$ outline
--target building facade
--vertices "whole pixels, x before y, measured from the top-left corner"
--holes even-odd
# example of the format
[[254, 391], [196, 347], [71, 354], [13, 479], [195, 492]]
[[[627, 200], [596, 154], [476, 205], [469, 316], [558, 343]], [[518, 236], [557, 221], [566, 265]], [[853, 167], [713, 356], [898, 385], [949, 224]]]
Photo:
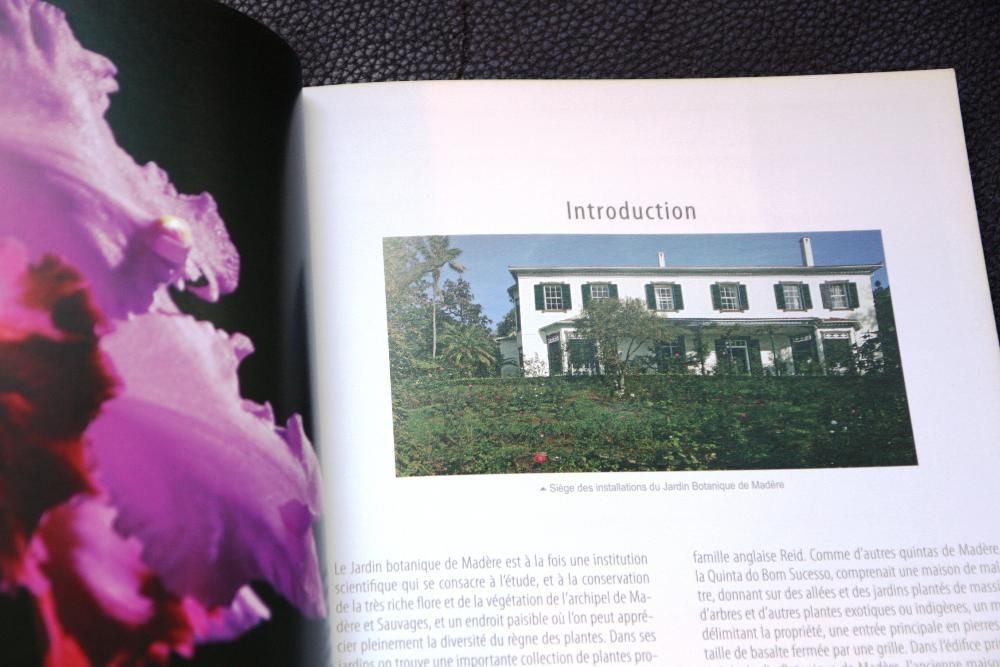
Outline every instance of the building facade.
[[505, 374], [547, 375], [592, 374], [601, 372], [593, 344], [575, 333], [585, 305], [594, 299], [638, 299], [665, 321], [663, 339], [649, 344], [643, 353], [651, 371], [677, 369], [698, 373], [718, 372], [788, 374], [843, 372], [850, 368], [856, 349], [878, 334], [871, 275], [882, 265], [871, 264], [815, 266], [809, 237], [800, 238], [802, 265], [763, 267], [669, 267], [662, 251], [655, 267], [510, 267], [514, 284], [509, 290], [517, 316], [517, 332], [499, 340]]

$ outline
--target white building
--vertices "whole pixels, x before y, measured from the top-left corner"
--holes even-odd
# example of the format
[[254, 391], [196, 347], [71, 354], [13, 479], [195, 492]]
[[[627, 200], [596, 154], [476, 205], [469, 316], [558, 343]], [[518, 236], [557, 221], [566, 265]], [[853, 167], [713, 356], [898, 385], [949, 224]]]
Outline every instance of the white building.
[[664, 339], [644, 350], [662, 371], [671, 365], [697, 372], [715, 371], [722, 362], [735, 372], [762, 372], [785, 375], [848, 367], [854, 349], [877, 333], [871, 275], [881, 264], [815, 266], [809, 237], [800, 239], [802, 262], [800, 266], [749, 267], [670, 267], [661, 251], [657, 267], [510, 267], [515, 284], [509, 289], [517, 314], [518, 332], [499, 340], [506, 374], [514, 374], [519, 366], [526, 375], [590, 374], [599, 371], [593, 344], [576, 336], [577, 321], [585, 304], [594, 299], [639, 298], [668, 323]]

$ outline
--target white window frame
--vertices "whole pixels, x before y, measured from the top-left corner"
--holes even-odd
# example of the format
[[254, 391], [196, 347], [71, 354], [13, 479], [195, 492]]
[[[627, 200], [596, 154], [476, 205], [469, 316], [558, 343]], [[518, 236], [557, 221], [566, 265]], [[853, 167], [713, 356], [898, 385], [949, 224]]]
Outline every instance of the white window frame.
[[740, 302], [739, 291], [739, 286], [735, 283], [719, 283], [719, 299], [720, 311], [725, 311], [730, 312], [742, 310]]
[[657, 310], [661, 310], [666, 311], [675, 310], [673, 287], [672, 285], [654, 285], [654, 292]]
[[805, 310], [802, 297], [802, 286], [798, 283], [782, 283], [783, 296], [785, 305], [784, 310]]
[[602, 300], [610, 298], [610, 284], [606, 283], [594, 283], [589, 285], [590, 291], [590, 300]]
[[724, 342], [724, 346], [729, 356], [729, 360], [735, 361], [736, 357], [733, 351], [738, 351], [744, 370], [748, 373], [752, 373], [751, 356], [750, 358], [751, 351], [749, 341], [742, 338], [727, 338]]
[[846, 282], [830, 282], [827, 287], [827, 292], [829, 300], [830, 310], [850, 310], [850, 299], [848, 291], [848, 286]]
[[543, 302], [544, 310], [549, 311], [554, 311], [565, 310], [563, 300], [563, 286], [560, 284], [543, 284]]
[[659, 352], [665, 352], [670, 359], [683, 360], [684, 356], [683, 347], [678, 339], [673, 340], [662, 341], [657, 344]]

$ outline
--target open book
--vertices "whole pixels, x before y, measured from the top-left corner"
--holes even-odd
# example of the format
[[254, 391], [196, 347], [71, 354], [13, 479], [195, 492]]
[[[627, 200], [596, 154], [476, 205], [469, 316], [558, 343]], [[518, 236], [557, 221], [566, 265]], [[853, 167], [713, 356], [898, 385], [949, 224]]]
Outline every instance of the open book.
[[64, 2], [68, 15], [32, 0], [0, 2], [0, 664], [491, 665], [1000, 665], [1000, 494], [996, 489], [1000, 362], [952, 72], [940, 71], [742, 80], [404, 83], [305, 88], [288, 48], [261, 27], [215, 4], [171, 3], [104, 8]]

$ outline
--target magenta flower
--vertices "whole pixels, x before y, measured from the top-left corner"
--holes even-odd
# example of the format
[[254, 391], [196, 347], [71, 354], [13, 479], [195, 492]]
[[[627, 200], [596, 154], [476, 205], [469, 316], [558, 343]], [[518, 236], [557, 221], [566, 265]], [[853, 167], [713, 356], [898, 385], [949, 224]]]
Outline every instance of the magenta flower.
[[171, 590], [211, 605], [226, 605], [248, 580], [265, 579], [307, 614], [323, 614], [323, 596], [311, 527], [319, 511], [318, 464], [296, 417], [284, 429], [276, 428], [268, 407], [241, 401], [236, 372], [238, 361], [250, 351], [246, 337], [230, 337], [210, 325], [182, 315], [149, 314], [134, 318], [103, 338], [100, 346], [115, 363], [123, 389], [105, 405], [86, 433], [94, 452], [98, 472], [120, 514], [118, 525], [123, 533], [137, 536], [146, 547], [144, 555]]
[[25, 249], [15, 241], [0, 239], [0, 590], [11, 587], [25, 573], [25, 558], [31, 537], [44, 513], [78, 494], [91, 492], [96, 488], [88, 467], [83, 433], [116, 384], [99, 349], [94, 329], [99, 320], [78, 273], [51, 257], [32, 268], [27, 266]]
[[[147, 310], [166, 284], [204, 279], [206, 285], [193, 291], [212, 301], [236, 287], [240, 262], [210, 195], [179, 196], [162, 170], [152, 163], [140, 167], [118, 146], [103, 116], [109, 104], [107, 95], [117, 89], [112, 62], [79, 46], [60, 10], [35, 0], [1, 0], [0, 9], [0, 107], [0, 199], [5, 205], [0, 220], [0, 236], [20, 237], [33, 261], [48, 253], [59, 256], [86, 276], [98, 307], [108, 318]], [[187, 221], [182, 233], [171, 227], [172, 218]]]
[[115, 511], [95, 498], [83, 496], [61, 505], [48, 512], [32, 543], [33, 569], [25, 578], [25, 584], [35, 595], [40, 616], [48, 636], [47, 665], [84, 665], [139, 664], [145, 661], [166, 659], [172, 650], [190, 656], [194, 646], [194, 633], [180, 597], [166, 591], [153, 572], [141, 561], [141, 544], [116, 534], [111, 525]]
[[60, 11], [35, 0], [0, 0], [0, 237], [0, 592], [23, 586], [34, 595], [46, 637], [46, 665], [130, 664], [165, 660], [172, 651], [189, 655], [197, 642], [230, 639], [270, 615], [248, 584], [265, 580], [308, 616], [326, 613], [312, 526], [320, 511], [318, 464], [297, 416], [277, 427], [269, 407], [241, 399], [236, 373], [239, 361], [253, 350], [249, 340], [179, 313], [166, 288], [200, 282], [194, 292], [211, 301], [236, 287], [240, 262], [210, 195], [180, 196], [155, 164], [140, 167], [117, 144], [103, 116], [115, 85], [113, 64], [79, 46]]

